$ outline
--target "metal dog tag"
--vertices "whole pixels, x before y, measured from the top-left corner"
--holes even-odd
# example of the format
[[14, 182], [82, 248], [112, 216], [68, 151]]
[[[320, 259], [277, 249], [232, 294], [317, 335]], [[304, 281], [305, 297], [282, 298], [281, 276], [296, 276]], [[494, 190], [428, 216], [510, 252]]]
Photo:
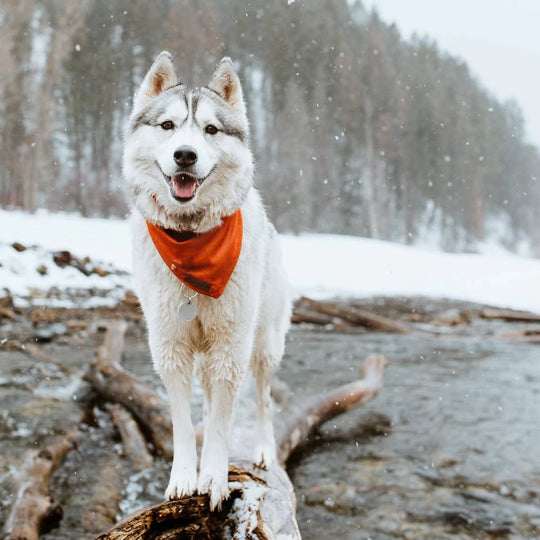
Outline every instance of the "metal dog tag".
[[189, 300], [181, 304], [179, 308], [179, 312], [180, 318], [186, 321], [190, 321], [196, 318], [198, 311], [196, 304], [195, 304]]

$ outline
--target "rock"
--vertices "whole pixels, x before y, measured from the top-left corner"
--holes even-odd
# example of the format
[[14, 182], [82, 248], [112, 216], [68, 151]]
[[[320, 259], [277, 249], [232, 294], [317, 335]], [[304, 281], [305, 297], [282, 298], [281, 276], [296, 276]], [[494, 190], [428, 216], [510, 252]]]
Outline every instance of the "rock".
[[15, 241], [12, 245], [12, 246], [16, 251], [21, 252], [26, 250], [26, 247], [20, 243], [16, 242]]
[[68, 251], [59, 251], [54, 253], [53, 254], [53, 260], [59, 267], [63, 268], [71, 264], [72, 258], [72, 254]]
[[127, 290], [125, 294], [124, 298], [122, 301], [126, 306], [139, 307], [139, 301], [137, 296], [130, 290]]
[[38, 266], [36, 270], [37, 270], [38, 273], [42, 275], [46, 275], [48, 272], [48, 270], [46, 266], [42, 264], [43, 265]]
[[32, 337], [36, 342], [49, 342], [58, 337], [64, 335], [68, 333], [68, 329], [65, 324], [57, 322], [48, 325], [43, 328], [39, 329]]
[[356, 490], [352, 486], [342, 483], [331, 484], [313, 487], [305, 495], [305, 504], [312, 506], [322, 506], [331, 511], [339, 513], [346, 512], [350, 512], [355, 506], [355, 500], [357, 496]]
[[0, 307], [12, 310], [14, 309], [14, 305], [13, 298], [7, 289], [3, 289], [2, 293], [5, 295], [1, 296], [0, 294]]
[[104, 277], [110, 274], [110, 272], [106, 270], [99, 267], [95, 266], [92, 271], [92, 273], [96, 274], [101, 277]]

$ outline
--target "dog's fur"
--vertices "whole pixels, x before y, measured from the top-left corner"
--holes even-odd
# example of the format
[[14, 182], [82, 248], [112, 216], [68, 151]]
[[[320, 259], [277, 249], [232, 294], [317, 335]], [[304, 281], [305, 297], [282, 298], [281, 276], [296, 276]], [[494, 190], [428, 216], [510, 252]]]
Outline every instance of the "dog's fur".
[[[175, 499], [195, 493], [209, 493], [211, 508], [218, 506], [228, 493], [228, 436], [236, 393], [248, 367], [252, 368], [256, 382], [257, 420], [255, 462], [263, 467], [270, 465], [276, 458], [269, 385], [272, 375], [282, 356], [290, 317], [290, 301], [276, 233], [266, 216], [260, 197], [253, 185], [253, 160], [248, 144], [248, 122], [240, 83], [230, 59], [224, 58], [219, 64], [208, 87], [189, 89], [178, 81], [170, 55], [163, 51], [149, 70], [136, 96], [126, 136], [123, 169], [133, 201], [132, 226], [135, 286], [145, 315], [154, 367], [160, 375], [169, 395], [174, 434], [174, 457], [166, 497]], [[233, 214], [239, 207], [243, 217], [243, 243], [236, 267], [222, 295], [217, 300], [200, 294], [193, 300], [198, 306], [198, 318], [189, 322], [180, 319], [177, 308], [186, 300], [181, 293], [181, 283], [165, 265], [150, 238], [145, 220], [170, 229], [203, 233], [220, 225], [223, 217]], [[189, 172], [197, 178], [200, 185], [190, 200], [177, 200], [173, 184], [180, 172], [173, 156], [176, 149], [187, 144], [198, 153], [198, 160]], [[191, 378], [194, 371], [199, 375], [205, 394], [204, 418], [204, 440], [198, 477], [195, 436], [190, 411]], [[209, 123], [216, 126], [219, 132], [211, 135], [204, 130]], [[172, 121], [175, 128], [166, 130], [162, 126], [165, 121]]]

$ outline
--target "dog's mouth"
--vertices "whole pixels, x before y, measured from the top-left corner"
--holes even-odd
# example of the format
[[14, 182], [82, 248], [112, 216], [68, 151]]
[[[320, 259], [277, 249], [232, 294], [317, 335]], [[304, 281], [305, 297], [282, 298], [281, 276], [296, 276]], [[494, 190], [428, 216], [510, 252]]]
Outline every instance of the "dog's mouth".
[[194, 198], [194, 197], [203, 180], [190, 173], [182, 172], [183, 173], [176, 173], [170, 177], [166, 177], [171, 191], [171, 195], [177, 200], [181, 202], [186, 202]]
[[212, 173], [215, 167], [213, 167], [205, 177], [199, 177], [192, 173], [184, 171], [180, 171], [175, 173], [171, 176], [166, 175], [161, 168], [158, 162], [156, 161], [156, 165], [162, 173], [164, 178], [169, 186], [171, 195], [176, 201], [183, 203], [190, 201], [194, 198], [198, 189], [203, 183]]

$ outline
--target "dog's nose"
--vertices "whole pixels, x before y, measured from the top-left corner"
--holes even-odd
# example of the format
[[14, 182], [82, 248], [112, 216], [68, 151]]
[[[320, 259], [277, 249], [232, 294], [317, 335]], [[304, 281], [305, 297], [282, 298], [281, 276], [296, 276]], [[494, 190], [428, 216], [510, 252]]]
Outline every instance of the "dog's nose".
[[177, 165], [183, 167], [187, 167], [192, 165], [196, 162], [198, 157], [196, 151], [192, 147], [188, 146], [181, 146], [175, 150], [174, 155], [174, 159]]

